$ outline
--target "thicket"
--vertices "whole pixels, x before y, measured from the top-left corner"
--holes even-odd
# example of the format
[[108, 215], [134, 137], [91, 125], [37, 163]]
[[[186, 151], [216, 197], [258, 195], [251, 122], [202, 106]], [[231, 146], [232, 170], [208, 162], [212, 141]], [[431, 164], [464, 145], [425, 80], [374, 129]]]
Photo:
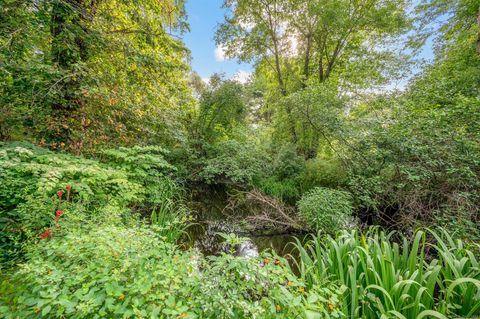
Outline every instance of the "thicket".
[[181, 251], [176, 243], [183, 234], [181, 227], [187, 226], [187, 213], [170, 174], [174, 168], [163, 159], [164, 149], [156, 147], [123, 148], [103, 151], [100, 156], [101, 161], [53, 152], [27, 144], [7, 143], [0, 148], [0, 176], [2, 180], [0, 195], [2, 228], [0, 233], [3, 271], [0, 287], [0, 310], [4, 318], [85, 318], [108, 317], [135, 318], [267, 318], [304, 316], [308, 313], [330, 315], [341, 314], [328, 307], [338, 308], [341, 302], [336, 284], [315, 286], [307, 293], [302, 282], [294, 274], [284, 258], [266, 253], [254, 259], [238, 258], [228, 254], [206, 258], [196, 250]]

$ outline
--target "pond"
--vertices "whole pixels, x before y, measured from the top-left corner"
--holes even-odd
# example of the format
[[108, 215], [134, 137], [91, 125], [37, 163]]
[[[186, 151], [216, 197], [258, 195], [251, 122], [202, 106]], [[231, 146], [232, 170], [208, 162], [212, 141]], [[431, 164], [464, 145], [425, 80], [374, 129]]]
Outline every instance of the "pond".
[[188, 246], [199, 250], [205, 255], [216, 255], [228, 251], [228, 247], [225, 243], [225, 241], [221, 234], [234, 234], [239, 237], [247, 239], [245, 243], [237, 247], [237, 254], [241, 256], [246, 255], [254, 255], [266, 250], [272, 250], [277, 254], [290, 260], [295, 254], [293, 244], [295, 241], [295, 237], [299, 238], [303, 241], [307, 234], [303, 233], [282, 230], [276, 231], [275, 229], [261, 230], [252, 229], [248, 224], [244, 222], [246, 216], [250, 212], [238, 211], [233, 215], [230, 212], [226, 213], [224, 209], [228, 203], [228, 193], [222, 189], [211, 188], [198, 190], [192, 194], [189, 205], [194, 214], [194, 219], [193, 223], [187, 230], [187, 240]]

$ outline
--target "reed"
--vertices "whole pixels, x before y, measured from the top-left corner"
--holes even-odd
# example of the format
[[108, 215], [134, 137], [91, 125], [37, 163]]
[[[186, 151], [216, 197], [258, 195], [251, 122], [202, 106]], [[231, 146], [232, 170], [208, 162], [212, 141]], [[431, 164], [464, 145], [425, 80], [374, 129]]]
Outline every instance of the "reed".
[[[340, 232], [335, 238], [320, 233], [314, 236], [304, 245], [297, 239], [295, 246], [299, 256], [297, 263], [302, 279], [311, 287], [333, 281], [348, 287], [344, 295], [343, 312], [350, 318], [400, 318], [404, 319], [439, 318], [469, 318], [480, 315], [480, 270], [477, 258], [473, 252], [467, 249], [461, 240], [456, 240], [445, 230], [418, 230], [411, 241], [397, 233], [386, 233], [376, 228], [372, 228], [364, 234], [358, 231]], [[435, 255], [431, 261], [424, 260], [427, 249]], [[434, 244], [428, 243], [427, 238], [434, 238]]]

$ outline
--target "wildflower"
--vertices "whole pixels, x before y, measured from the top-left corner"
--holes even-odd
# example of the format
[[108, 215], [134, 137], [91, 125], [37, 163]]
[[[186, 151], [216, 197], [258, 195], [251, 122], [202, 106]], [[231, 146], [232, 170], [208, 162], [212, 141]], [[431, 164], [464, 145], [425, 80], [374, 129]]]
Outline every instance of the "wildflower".
[[288, 280], [287, 285], [289, 287], [293, 285], [293, 282], [289, 281]]
[[281, 310], [281, 308], [279, 304], [278, 305], [277, 303], [276, 308], [277, 313], [279, 313]]
[[67, 191], [70, 192], [72, 188], [72, 186], [71, 185], [67, 185], [66, 188]]
[[43, 239], [45, 239], [51, 236], [52, 233], [50, 228], [47, 229], [43, 232], [39, 234], [39, 237]]
[[264, 259], [264, 264], [266, 265], [270, 263], [270, 260], [267, 258]]
[[59, 210], [57, 210], [55, 214], [55, 215], [56, 220], [60, 220], [59, 219], [64, 213], [63, 211]]
[[124, 300], [125, 299], [125, 295], [121, 294], [118, 298], [118, 300]]
[[278, 266], [279, 265], [281, 264], [280, 260], [276, 259], [275, 258], [274, 264]]
[[62, 192], [61, 190], [57, 192], [57, 196], [61, 199], [63, 195], [63, 190]]
[[302, 294], [303, 294], [305, 290], [305, 288], [303, 287], [301, 287], [297, 290]]

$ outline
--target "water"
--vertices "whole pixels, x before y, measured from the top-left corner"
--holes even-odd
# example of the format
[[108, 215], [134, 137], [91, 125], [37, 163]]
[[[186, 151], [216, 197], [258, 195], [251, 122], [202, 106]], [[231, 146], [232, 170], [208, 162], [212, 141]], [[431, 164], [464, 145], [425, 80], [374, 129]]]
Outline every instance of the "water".
[[217, 255], [230, 250], [224, 239], [220, 234], [234, 234], [239, 237], [246, 238], [245, 242], [234, 248], [237, 256], [253, 257], [266, 250], [271, 250], [277, 254], [287, 258], [291, 258], [290, 254], [294, 254], [293, 247], [295, 240], [293, 237], [303, 238], [305, 234], [296, 233], [283, 231], [279, 232], [274, 229], [263, 230], [253, 229], [247, 224], [243, 222], [248, 212], [225, 213], [224, 209], [227, 204], [228, 195], [223, 189], [208, 189], [193, 193], [190, 203], [190, 207], [194, 213], [195, 219], [193, 225], [187, 229], [187, 245], [197, 249], [205, 255]]

